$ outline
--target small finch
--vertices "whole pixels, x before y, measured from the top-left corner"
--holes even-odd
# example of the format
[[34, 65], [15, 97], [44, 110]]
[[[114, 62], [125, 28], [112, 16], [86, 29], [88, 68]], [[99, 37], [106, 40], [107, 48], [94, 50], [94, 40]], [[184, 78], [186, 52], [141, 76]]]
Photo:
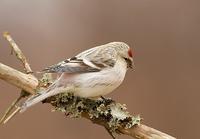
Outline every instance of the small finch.
[[31, 97], [22, 104], [21, 108], [21, 112], [32, 106], [37, 103], [42, 101], [47, 98], [58, 94], [64, 92], [73, 92], [75, 96], [78, 96], [88, 98], [94, 98], [98, 97], [103, 96], [111, 92], [119, 86], [123, 82], [126, 72], [128, 68], [132, 68], [133, 64], [133, 54], [131, 48], [126, 44], [122, 42], [112, 42], [107, 44], [95, 47], [82, 52], [74, 57], [70, 58], [59, 63], [51, 66], [43, 70], [44, 73], [56, 73], [61, 74], [58, 79], [55, 80], [53, 84], [49, 86], [46, 90], [36, 95]]

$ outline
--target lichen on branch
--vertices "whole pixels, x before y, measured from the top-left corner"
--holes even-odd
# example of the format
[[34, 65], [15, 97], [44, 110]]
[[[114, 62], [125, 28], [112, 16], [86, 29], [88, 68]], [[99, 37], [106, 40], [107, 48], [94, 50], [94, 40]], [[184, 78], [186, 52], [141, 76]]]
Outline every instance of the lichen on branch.
[[124, 105], [120, 104], [109, 98], [103, 98], [95, 99], [83, 98], [76, 96], [73, 95], [73, 93], [61, 93], [57, 95], [49, 98], [43, 101], [43, 103], [50, 103], [56, 108], [54, 109], [65, 113], [67, 116], [75, 118], [86, 117], [92, 121], [94, 122], [97, 121], [100, 123], [113, 134], [114, 133], [119, 133], [118, 129], [123, 128], [127, 129], [131, 128], [136, 125], [139, 125], [141, 120], [139, 116], [134, 116], [130, 114], [129, 113]]

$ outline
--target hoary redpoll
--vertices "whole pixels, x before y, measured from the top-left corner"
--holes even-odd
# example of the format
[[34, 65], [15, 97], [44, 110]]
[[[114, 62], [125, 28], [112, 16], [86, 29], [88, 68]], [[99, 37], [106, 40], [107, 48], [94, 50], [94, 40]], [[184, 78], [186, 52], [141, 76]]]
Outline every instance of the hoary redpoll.
[[43, 72], [48, 73], [61, 73], [60, 77], [54, 81], [55, 82], [51, 85], [44, 91], [40, 93], [35, 96], [33, 96], [23, 103], [21, 107], [21, 111], [23, 111], [29, 107], [47, 98], [58, 94], [64, 92], [73, 92], [75, 96], [91, 98], [103, 96], [111, 92], [119, 86], [123, 82], [126, 72], [128, 68], [132, 68], [133, 62], [133, 54], [129, 46], [122, 42], [113, 42], [107, 44], [95, 47], [85, 51], [72, 58], [68, 59], [57, 64], [49, 67], [43, 70]]

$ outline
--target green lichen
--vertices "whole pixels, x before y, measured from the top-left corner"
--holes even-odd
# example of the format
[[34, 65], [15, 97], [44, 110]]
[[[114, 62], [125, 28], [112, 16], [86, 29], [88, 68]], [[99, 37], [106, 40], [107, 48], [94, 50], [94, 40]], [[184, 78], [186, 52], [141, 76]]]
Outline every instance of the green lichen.
[[53, 78], [51, 73], [44, 73], [40, 79], [39, 80], [39, 84], [36, 89], [36, 93], [38, 93], [44, 90], [47, 90], [45, 89], [53, 83]]
[[95, 123], [102, 123], [103, 126], [108, 130], [110, 134], [117, 133], [118, 128], [123, 128], [127, 129], [132, 127], [135, 125], [139, 125], [141, 120], [139, 116], [133, 116], [129, 114], [126, 110], [126, 106], [119, 103], [117, 103], [109, 98], [100, 98], [95, 100], [95, 99], [84, 98], [78, 97], [73, 95], [73, 93], [61, 93], [53, 97], [49, 98], [42, 102], [47, 102], [52, 104], [55, 108], [55, 110], [63, 112], [68, 116], [74, 118], [79, 118], [83, 116], [83, 114], [87, 114], [91, 121]]

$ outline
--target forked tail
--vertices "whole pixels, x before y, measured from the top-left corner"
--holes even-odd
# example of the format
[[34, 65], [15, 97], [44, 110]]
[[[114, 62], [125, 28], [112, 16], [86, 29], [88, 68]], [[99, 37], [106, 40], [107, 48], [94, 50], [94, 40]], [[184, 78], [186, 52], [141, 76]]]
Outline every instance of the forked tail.
[[50, 97], [50, 93], [49, 95], [50, 92], [45, 92], [45, 93], [31, 97], [22, 104], [21, 107], [20, 112], [23, 112], [28, 108], [40, 102], [49, 97]]
[[52, 95], [56, 95], [56, 85], [54, 84], [52, 84], [48, 89], [42, 92], [40, 92], [40, 93], [33, 96], [26, 100], [21, 106], [20, 112], [23, 112], [28, 108], [44, 100], [49, 97], [54, 96]]

